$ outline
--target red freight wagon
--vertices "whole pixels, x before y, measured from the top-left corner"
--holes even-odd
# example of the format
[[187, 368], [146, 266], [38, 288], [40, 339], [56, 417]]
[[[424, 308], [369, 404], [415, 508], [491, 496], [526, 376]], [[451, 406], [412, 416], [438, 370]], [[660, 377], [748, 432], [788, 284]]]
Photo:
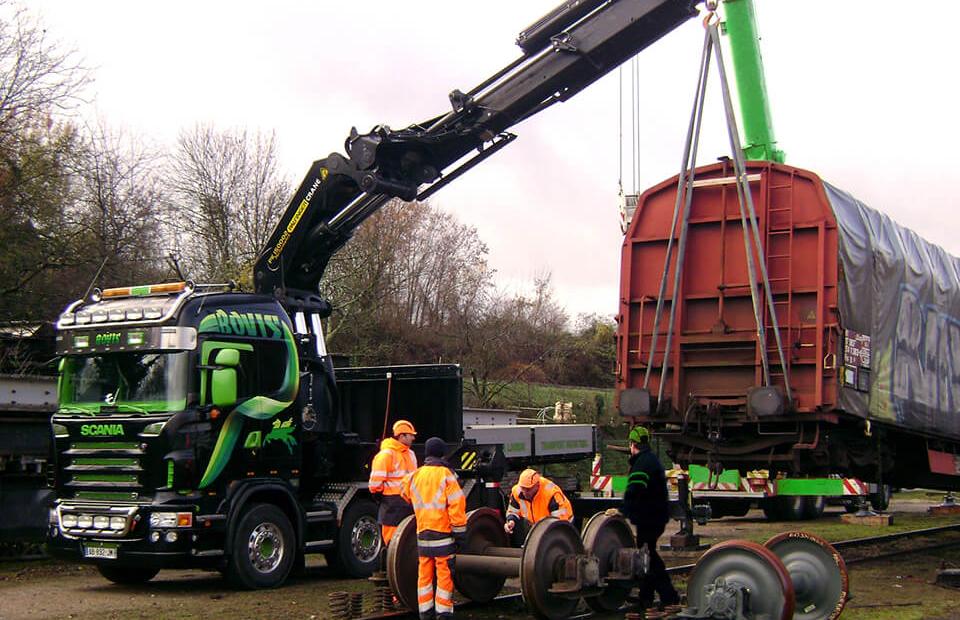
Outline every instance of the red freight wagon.
[[[651, 425], [668, 441], [675, 461], [744, 469], [763, 468], [812, 475], [843, 473], [895, 485], [960, 487], [960, 412], [960, 261], [806, 170], [769, 162], [748, 162], [748, 176], [786, 363], [781, 366], [759, 269], [755, 270], [773, 389], [763, 388], [764, 382], [737, 189], [730, 162], [697, 168], [674, 327], [661, 400], [657, 402], [672, 295], [674, 256], [649, 381], [645, 384], [658, 296], [677, 192], [676, 176], [641, 194], [623, 244], [617, 355], [617, 388], [621, 411]], [[785, 370], [791, 390], [785, 395]], [[643, 387], [654, 397], [648, 405]]]

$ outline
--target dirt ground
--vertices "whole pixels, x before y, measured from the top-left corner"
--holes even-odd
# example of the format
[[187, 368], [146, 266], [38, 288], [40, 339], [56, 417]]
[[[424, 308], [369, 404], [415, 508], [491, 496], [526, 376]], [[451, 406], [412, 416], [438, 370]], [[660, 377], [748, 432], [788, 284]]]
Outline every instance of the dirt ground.
[[[284, 587], [269, 591], [246, 592], [229, 589], [218, 573], [198, 571], [163, 571], [150, 583], [138, 587], [118, 586], [105, 581], [93, 567], [45, 561], [0, 564], [0, 620], [64, 618], [78, 619], [191, 618], [222, 617], [242, 619], [293, 618], [310, 620], [328, 618], [328, 594], [335, 591], [364, 592], [366, 604], [373, 605], [373, 588], [364, 580], [347, 581], [334, 578], [320, 560], [310, 562], [305, 576], [292, 579]], [[842, 617], [848, 620], [960, 619], [960, 592], [933, 585], [937, 569], [944, 567], [960, 567], [960, 546], [934, 552], [849, 566], [852, 599]], [[773, 534], [790, 529], [804, 529], [836, 541], [867, 536], [881, 529], [840, 523], [841, 508], [829, 508], [824, 517], [817, 521], [786, 524], [766, 522], [757, 510], [744, 517], [723, 519], [697, 530], [707, 543], [728, 538], [746, 538], [763, 542]], [[914, 494], [895, 499], [890, 511], [894, 514], [894, 526], [882, 530], [890, 532], [957, 522], [960, 518], [932, 518], [925, 515], [926, 507], [940, 499]], [[523, 617], [523, 606], [515, 602], [458, 612], [459, 618], [496, 619]], [[696, 554], [664, 554], [668, 564], [683, 564], [695, 561]], [[677, 529], [671, 523], [667, 535]]]

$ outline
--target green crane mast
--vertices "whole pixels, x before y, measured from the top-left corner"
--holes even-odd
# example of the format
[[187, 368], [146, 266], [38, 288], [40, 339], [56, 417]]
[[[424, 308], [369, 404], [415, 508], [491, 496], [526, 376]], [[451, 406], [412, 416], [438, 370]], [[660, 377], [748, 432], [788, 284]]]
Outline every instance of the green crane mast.
[[753, 0], [723, 0], [723, 29], [728, 38], [734, 67], [744, 136], [743, 149], [745, 158], [749, 160], [762, 160], [783, 163], [785, 159], [784, 151], [778, 149], [769, 105]]

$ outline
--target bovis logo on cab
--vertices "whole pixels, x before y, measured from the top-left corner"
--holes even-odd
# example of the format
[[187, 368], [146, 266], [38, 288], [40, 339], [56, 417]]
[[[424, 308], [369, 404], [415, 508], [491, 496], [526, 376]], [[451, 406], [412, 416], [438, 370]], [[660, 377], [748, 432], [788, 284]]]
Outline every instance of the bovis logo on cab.
[[83, 436], [124, 436], [124, 430], [122, 424], [85, 424], [80, 427], [80, 434]]

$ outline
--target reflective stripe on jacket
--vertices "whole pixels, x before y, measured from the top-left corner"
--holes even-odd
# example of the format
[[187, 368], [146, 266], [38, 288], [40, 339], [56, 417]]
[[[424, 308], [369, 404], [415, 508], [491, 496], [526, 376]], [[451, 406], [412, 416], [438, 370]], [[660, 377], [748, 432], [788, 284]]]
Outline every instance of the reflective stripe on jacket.
[[533, 524], [549, 516], [569, 521], [573, 520], [573, 510], [570, 502], [558, 485], [546, 478], [541, 476], [539, 490], [532, 500], [528, 501], [521, 496], [519, 484], [513, 487], [507, 511], [507, 518], [519, 521], [523, 519]]
[[417, 523], [418, 541], [418, 551], [421, 556], [438, 557], [452, 554], [455, 550], [455, 542], [454, 535], [465, 533], [466, 528], [465, 497], [455, 476], [442, 460], [430, 457], [426, 460], [425, 464], [412, 475], [404, 479], [401, 492], [401, 497], [412, 504]]
[[403, 478], [417, 469], [417, 458], [411, 449], [393, 437], [382, 440], [380, 450], [373, 460], [369, 480], [369, 489], [371, 493], [381, 493], [385, 496], [399, 495]]

